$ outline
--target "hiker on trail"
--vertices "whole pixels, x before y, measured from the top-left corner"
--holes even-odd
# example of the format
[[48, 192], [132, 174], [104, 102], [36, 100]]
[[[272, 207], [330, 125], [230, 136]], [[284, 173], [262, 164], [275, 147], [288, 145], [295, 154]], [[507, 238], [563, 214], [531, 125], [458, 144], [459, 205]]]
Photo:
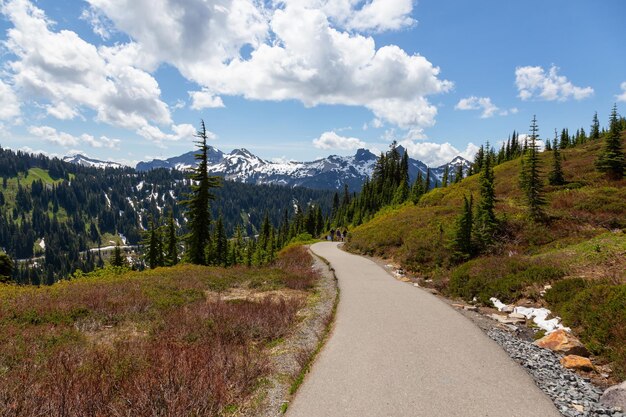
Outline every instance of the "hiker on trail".
[[335, 229], [331, 229], [330, 231], [331, 241], [334, 241], [335, 235]]
[[342, 241], [342, 237], [341, 232], [338, 228], [336, 231], [337, 241]]
[[343, 233], [342, 234], [342, 241], [345, 241], [347, 237], [347, 229], [344, 229]]

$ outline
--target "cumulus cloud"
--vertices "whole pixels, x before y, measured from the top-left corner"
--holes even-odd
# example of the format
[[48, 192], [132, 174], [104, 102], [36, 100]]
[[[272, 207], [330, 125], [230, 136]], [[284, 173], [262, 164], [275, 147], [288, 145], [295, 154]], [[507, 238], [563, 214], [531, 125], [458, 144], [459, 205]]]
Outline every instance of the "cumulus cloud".
[[313, 140], [313, 144], [315, 148], [322, 149], [354, 150], [356, 149], [363, 148], [367, 145], [363, 141], [357, 138], [349, 137], [344, 137], [339, 135], [332, 131], [328, 132], [324, 132], [318, 139]]
[[624, 83], [621, 83], [620, 88], [622, 89], [622, 93], [616, 96], [617, 101], [622, 101], [626, 102], [626, 82], [622, 82]]
[[87, 7], [89, 8], [85, 8], [81, 14], [80, 19], [88, 22], [91, 26], [94, 33], [99, 36], [104, 40], [108, 40], [110, 38], [112, 30], [112, 23], [101, 13], [96, 9], [92, 7]]
[[94, 110], [97, 120], [116, 126], [132, 129], [141, 129], [152, 124], [167, 125], [172, 123], [169, 108], [160, 98], [160, 89], [156, 80], [147, 72], [136, 67], [132, 63], [145, 64], [145, 60], [140, 60], [137, 46], [132, 43], [110, 47], [96, 47], [80, 38], [76, 33], [68, 30], [54, 31], [44, 12], [26, 0], [13, 0], [2, 3], [2, 11], [14, 26], [7, 31], [6, 47], [18, 58], [8, 64], [15, 86], [26, 99], [42, 104], [50, 116], [65, 120], [74, 118], [82, 114], [83, 109]]
[[498, 112], [499, 108], [493, 104], [490, 98], [486, 97], [482, 97], [470, 96], [470, 97], [461, 99], [456, 105], [454, 109], [461, 110], [482, 110], [481, 118], [489, 118]]
[[456, 157], [461, 156], [466, 159], [472, 161], [479, 147], [470, 142], [464, 150], [460, 150], [447, 142], [442, 144], [430, 142], [405, 140], [399, 142], [407, 151], [410, 157], [417, 159], [432, 167], [437, 167], [446, 164]]
[[353, 0], [328, 0], [321, 2], [322, 8], [332, 21], [336, 23], [340, 26], [351, 30], [372, 31], [380, 32], [390, 30], [397, 30], [414, 25], [416, 22], [411, 16], [414, 0], [371, 0], [359, 5], [360, 2]]
[[207, 108], [221, 108], [225, 107], [221, 97], [217, 96], [211, 92], [205, 89], [198, 91], [189, 92], [189, 94], [192, 99], [192, 103], [191, 108], [195, 110], [201, 110]]
[[119, 149], [119, 144], [122, 142], [118, 139], [114, 139], [103, 136], [96, 138], [88, 134], [84, 134], [78, 137], [68, 133], [58, 131], [54, 128], [49, 126], [30, 126], [27, 131], [32, 135], [46, 141], [66, 148], [75, 147], [81, 144], [86, 144], [95, 148], [102, 148]]
[[490, 118], [495, 115], [506, 116], [510, 114], [515, 114], [518, 112], [518, 108], [505, 109], [501, 109], [491, 102], [491, 98], [487, 97], [482, 97], [470, 96], [462, 99], [455, 105], [455, 109], [464, 111], [469, 110], [479, 110], [482, 112], [480, 118]]
[[546, 72], [541, 66], [525, 66], [523, 67], [517, 67], [515, 72], [516, 78], [516, 85], [519, 92], [519, 96], [522, 100], [537, 99], [549, 101], [565, 101], [571, 98], [577, 100], [581, 100], [590, 97], [594, 92], [593, 87], [579, 87], [574, 85], [564, 76], [558, 75], [559, 68], [553, 66]]
[[0, 80], [0, 120], [9, 120], [17, 118], [21, 114], [20, 107], [20, 103], [11, 86]]
[[[196, 134], [196, 130], [191, 124], [182, 124], [178, 125], [172, 125], [172, 129], [173, 133], [166, 133], [164, 132], [156, 126], [145, 126], [138, 130], [137, 133], [144, 138], [157, 142], [170, 141], [174, 141], [191, 138]], [[217, 135], [207, 130], [207, 135], [208, 139], [215, 139]]]
[[[130, 0], [87, 0], [90, 4], [111, 19], [119, 30], [129, 34], [140, 47], [140, 55], [148, 55], [147, 61], [166, 62], [176, 67], [184, 77], [200, 85], [203, 90], [192, 93], [193, 105], [196, 109], [223, 105], [219, 95], [241, 96], [256, 100], [299, 100], [306, 106], [336, 104], [367, 107], [378, 118], [404, 128], [433, 126], [438, 109], [428, 101], [427, 96], [449, 91], [453, 83], [439, 78], [439, 69], [422, 56], [408, 54], [396, 45], [387, 45], [377, 49], [373, 38], [356, 32], [399, 29], [415, 23], [410, 16], [413, 6], [412, 0], [373, 0], [365, 2], [350, 0], [294, 0], [273, 3], [250, 0]], [[244, 57], [241, 52], [244, 47], [252, 51]]]

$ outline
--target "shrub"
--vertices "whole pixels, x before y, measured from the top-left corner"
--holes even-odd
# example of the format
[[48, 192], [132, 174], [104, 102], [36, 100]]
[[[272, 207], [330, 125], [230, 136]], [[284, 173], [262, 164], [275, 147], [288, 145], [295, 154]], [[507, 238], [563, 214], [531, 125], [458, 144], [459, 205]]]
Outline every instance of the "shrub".
[[593, 353], [604, 355], [614, 362], [614, 369], [620, 377], [626, 377], [626, 338], [626, 284], [618, 285], [595, 284], [581, 290], [570, 300], [564, 302], [555, 309], [562, 317], [565, 324], [575, 329], [585, 344]]
[[547, 291], [544, 297], [552, 309], [559, 310], [563, 305], [572, 300], [575, 296], [589, 285], [583, 278], [573, 278], [571, 279], [564, 279], [553, 284], [551, 289]]
[[509, 258], [503, 257], [491, 257], [487, 258], [481, 258], [465, 263], [453, 271], [450, 280], [448, 290], [450, 294], [470, 301], [475, 297], [484, 304], [490, 304], [489, 298], [495, 297], [506, 303], [510, 303], [529, 295], [527, 289], [532, 286], [554, 281], [563, 277], [564, 273], [561, 269], [549, 264], [545, 264], [525, 258], [513, 257]]

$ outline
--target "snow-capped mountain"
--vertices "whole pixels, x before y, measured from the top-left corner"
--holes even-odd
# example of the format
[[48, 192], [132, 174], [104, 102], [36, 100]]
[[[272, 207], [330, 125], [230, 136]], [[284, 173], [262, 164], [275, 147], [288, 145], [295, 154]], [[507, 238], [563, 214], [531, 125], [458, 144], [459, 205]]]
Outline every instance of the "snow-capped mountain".
[[[309, 162], [275, 162], [265, 160], [253, 154], [246, 149], [236, 149], [226, 155], [214, 147], [209, 147], [209, 172], [213, 175], [219, 175], [228, 180], [256, 184], [275, 184], [293, 187], [298, 186], [316, 189], [339, 189], [346, 183], [351, 190], [359, 190], [367, 177], [371, 177], [378, 156], [366, 149], [359, 149], [353, 156], [339, 156], [335, 155]], [[164, 160], [157, 160], [139, 163], [136, 168], [139, 172], [159, 168], [187, 170], [195, 166], [194, 152], [190, 152], [180, 156]], [[409, 176], [413, 181], [420, 171], [425, 177], [428, 167], [423, 162], [409, 158]], [[431, 170], [431, 184], [441, 180], [445, 165]], [[469, 167], [469, 162], [458, 156], [449, 163], [451, 172], [459, 162]], [[401, 155], [405, 152], [404, 148], [397, 147]]]
[[462, 165], [463, 171], [464, 176], [466, 176], [471, 166], [471, 162], [467, 160], [460, 156], [456, 156], [453, 160], [446, 164], [440, 166], [436, 168], [431, 169], [431, 176], [434, 176], [441, 183], [446, 166], [448, 167], [449, 176], [449, 180], [453, 182], [457, 170], [459, 165]]
[[93, 159], [81, 154], [77, 154], [73, 155], [64, 156], [63, 161], [71, 163], [88, 167], [103, 168], [121, 168], [124, 166], [120, 163], [109, 161], [104, 161]]
[[[196, 166], [196, 162], [195, 157], [196, 151], [192, 151], [182, 155], [164, 160], [156, 159], [149, 162], [139, 162], [136, 167], [136, 170], [141, 171], [148, 171], [152, 169], [162, 168], [175, 169], [182, 171], [188, 170]], [[216, 148], [209, 146], [208, 153], [208, 160], [210, 164], [218, 163], [224, 158], [224, 153]]]

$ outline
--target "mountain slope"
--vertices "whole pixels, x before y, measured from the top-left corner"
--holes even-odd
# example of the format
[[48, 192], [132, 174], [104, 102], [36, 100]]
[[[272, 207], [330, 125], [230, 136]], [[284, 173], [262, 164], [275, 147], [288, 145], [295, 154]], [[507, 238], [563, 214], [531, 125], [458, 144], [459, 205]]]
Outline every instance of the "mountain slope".
[[[309, 162], [274, 162], [265, 160], [253, 154], [246, 149], [236, 149], [226, 154], [210, 146], [209, 161], [209, 170], [212, 175], [218, 175], [232, 181], [255, 184], [274, 184], [292, 187], [298, 186], [316, 189], [336, 190], [347, 184], [350, 190], [359, 190], [367, 177], [371, 177], [378, 157], [366, 149], [359, 149], [353, 156], [339, 156], [335, 155]], [[154, 160], [150, 162], [141, 162], [136, 167], [138, 171], [146, 171], [152, 169], [161, 168], [187, 170], [196, 165], [192, 152], [183, 155], [165, 160]], [[420, 173], [425, 177], [428, 167], [423, 162], [413, 159], [409, 159], [409, 174], [412, 181]], [[441, 181], [445, 165], [431, 169], [431, 185]], [[470, 163], [459, 156], [447, 164], [451, 167], [449, 172], [454, 172], [454, 166], [462, 163], [466, 172]], [[404, 149], [399, 146], [399, 152], [404, 154]]]
[[85, 167], [104, 168], [121, 168], [124, 166], [116, 162], [108, 161], [104, 161], [93, 159], [81, 154], [76, 154], [74, 155], [69, 155], [64, 157], [63, 160], [65, 162], [83, 166]]
[[[489, 298], [494, 296], [512, 304], [520, 300], [549, 307], [563, 317], [565, 324], [573, 328], [592, 352], [612, 362], [618, 376], [626, 377], [626, 312], [626, 179], [611, 181], [595, 170], [594, 163], [603, 145], [602, 141], [592, 141], [583, 145], [563, 150], [563, 169], [567, 184], [562, 186], [545, 186], [547, 223], [535, 223], [528, 219], [525, 201], [519, 187], [520, 158], [495, 167], [496, 214], [500, 222], [500, 231], [495, 245], [482, 255], [462, 264], [455, 264], [452, 243], [464, 196], [479, 196], [478, 174], [448, 187], [436, 189], [424, 195], [417, 205], [410, 204], [384, 210], [368, 222], [352, 230], [346, 247], [352, 251], [391, 258], [420, 278], [423, 285], [431, 285], [448, 295], [490, 304]], [[552, 152], [542, 152], [540, 156], [544, 180], [551, 169]], [[545, 284], [551, 284], [553, 288], [542, 298], [541, 293]], [[626, 135], [623, 135], [623, 148], [626, 149]]]

